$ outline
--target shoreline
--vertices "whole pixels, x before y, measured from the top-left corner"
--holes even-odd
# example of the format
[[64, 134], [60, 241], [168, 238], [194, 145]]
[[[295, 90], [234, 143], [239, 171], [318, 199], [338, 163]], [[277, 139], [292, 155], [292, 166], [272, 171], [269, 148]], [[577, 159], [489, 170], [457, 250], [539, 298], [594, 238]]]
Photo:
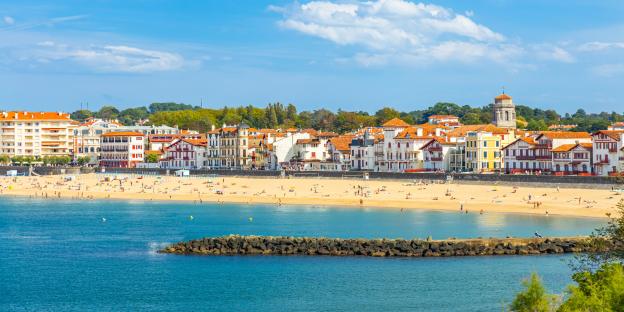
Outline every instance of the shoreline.
[[608, 213], [616, 213], [615, 206], [624, 195], [610, 190], [561, 187], [533, 187], [492, 184], [434, 183], [430, 184], [405, 181], [317, 178], [296, 178], [276, 179], [241, 177], [188, 178], [168, 177], [115, 175], [120, 179], [111, 179], [109, 175], [84, 174], [65, 180], [65, 176], [14, 177], [0, 177], [0, 196], [14, 196], [44, 199], [49, 198], [84, 200], [116, 200], [169, 201], [281, 205], [298, 205], [330, 207], [335, 206], [355, 208], [428, 210], [456, 212], [485, 213], [493, 212], [502, 213], [599, 218], [606, 218]]

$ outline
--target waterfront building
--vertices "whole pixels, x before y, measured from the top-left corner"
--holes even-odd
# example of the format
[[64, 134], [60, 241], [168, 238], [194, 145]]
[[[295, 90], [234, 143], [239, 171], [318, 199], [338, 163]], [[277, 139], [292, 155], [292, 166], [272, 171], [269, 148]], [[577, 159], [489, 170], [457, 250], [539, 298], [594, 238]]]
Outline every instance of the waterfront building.
[[[376, 155], [375, 150], [380, 141], [382, 144], [379, 146], [383, 147], [383, 136], [382, 132], [376, 135], [372, 134], [370, 129], [366, 129], [363, 135], [352, 139], [350, 146], [350, 157], [351, 161], [350, 168], [352, 170], [361, 170], [372, 171], [376, 169]], [[382, 150], [380, 154], [384, 154]]]
[[624, 130], [602, 130], [591, 134], [593, 147], [593, 157], [594, 173], [603, 176], [619, 174], [624, 170]]
[[592, 138], [590, 134], [586, 132], [560, 132], [544, 131], [535, 137], [536, 144], [534, 153], [536, 165], [536, 170], [543, 171], [552, 171], [552, 150], [560, 146], [565, 144], [588, 143], [592, 143]]
[[424, 157], [421, 148], [434, 137], [438, 137], [444, 134], [446, 130], [445, 126], [437, 125], [423, 124], [406, 128], [394, 137], [394, 144], [388, 145], [389, 158], [388, 162], [390, 170], [395, 172], [424, 171]]
[[225, 125], [221, 128], [212, 130], [207, 133], [207, 165], [211, 168], [244, 169], [251, 168], [251, 156], [249, 152], [249, 126], [243, 123], [236, 125]]
[[431, 139], [421, 147], [423, 155], [424, 161], [424, 167], [425, 171], [450, 171], [450, 162], [451, 150], [457, 149], [457, 142], [449, 142], [446, 138], [442, 137], [436, 137]]
[[99, 162], [101, 146], [100, 148], [101, 135], [123, 127], [124, 126], [115, 120], [108, 120], [93, 118], [86, 118], [85, 122], [83, 122], [73, 129], [74, 134], [72, 155], [75, 160], [78, 157], [89, 157], [89, 164], [96, 164]]
[[145, 142], [143, 133], [137, 132], [109, 132], [102, 135], [100, 144], [101, 148], [99, 165], [103, 167], [133, 168], [139, 163], [143, 162], [144, 158], [144, 150]]
[[481, 173], [500, 172], [502, 168], [501, 149], [502, 147], [501, 138], [494, 133], [485, 131], [472, 131], [467, 133], [465, 141], [466, 151], [466, 166], [468, 170], [477, 173]]
[[291, 160], [297, 156], [298, 149], [297, 148], [297, 141], [309, 139], [312, 137], [309, 133], [299, 132], [286, 132], [284, 137], [276, 136], [275, 140], [271, 145], [267, 147], [267, 155], [265, 159], [266, 167], [271, 170], [294, 169], [293, 167], [290, 167]]
[[34, 157], [53, 156], [65, 156], [70, 155], [73, 147], [73, 138], [75, 125], [72, 121], [69, 114], [58, 112], [31, 112], [22, 111], [18, 112], [0, 112], [0, 154], [12, 157], [17, 156], [30, 156]]
[[166, 148], [164, 158], [159, 162], [160, 168], [171, 169], [200, 169], [208, 167], [207, 139], [193, 139], [181, 138], [175, 140], [171, 145]]
[[574, 144], [564, 144], [557, 147], [552, 150], [553, 154], [552, 169], [554, 175], [591, 175], [593, 163], [592, 152], [593, 147], [592, 143], [578, 143]]
[[381, 148], [380, 154], [376, 158], [376, 164], [378, 171], [390, 172], [391, 171], [398, 172], [399, 170], [395, 161], [396, 155], [393, 151], [393, 147], [396, 147], [396, 143], [394, 139], [397, 135], [410, 126], [410, 125], [398, 118], [393, 118], [382, 125], [383, 130], [384, 140], [380, 142]]
[[163, 151], [173, 143], [180, 139], [187, 139], [206, 140], [206, 134], [202, 134], [195, 132], [182, 131], [177, 134], [150, 134], [147, 136], [148, 140], [148, 145], [147, 150], [152, 151]]
[[327, 145], [327, 149], [330, 157], [325, 165], [323, 166], [325, 170], [332, 171], [346, 171], [350, 170], [351, 166], [351, 160], [350, 145], [355, 136], [353, 135], [343, 135], [335, 137], [329, 139]]
[[538, 163], [536, 160], [536, 148], [538, 143], [536, 142], [534, 137], [522, 137], [517, 139], [513, 142], [507, 145], [502, 148], [505, 173], [523, 173], [539, 171]]

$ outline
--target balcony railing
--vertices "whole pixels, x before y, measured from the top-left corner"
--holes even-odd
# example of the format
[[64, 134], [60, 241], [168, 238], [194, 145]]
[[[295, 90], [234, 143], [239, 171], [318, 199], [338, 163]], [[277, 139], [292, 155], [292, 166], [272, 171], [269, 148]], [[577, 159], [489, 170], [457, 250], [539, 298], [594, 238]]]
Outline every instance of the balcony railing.
[[536, 155], [535, 158], [537, 160], [549, 160], [553, 157], [549, 155]]
[[530, 156], [525, 155], [521, 156], [516, 156], [516, 159], [519, 160], [535, 160], [536, 158], [536, 156]]
[[432, 161], [438, 161], [438, 162], [443, 160], [443, 158], [441, 157], [433, 157], [429, 159]]

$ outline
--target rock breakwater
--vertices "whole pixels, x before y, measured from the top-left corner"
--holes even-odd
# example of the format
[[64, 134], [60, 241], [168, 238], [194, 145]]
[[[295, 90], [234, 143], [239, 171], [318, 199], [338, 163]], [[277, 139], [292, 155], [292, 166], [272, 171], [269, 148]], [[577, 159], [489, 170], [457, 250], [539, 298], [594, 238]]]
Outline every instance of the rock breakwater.
[[163, 253], [186, 255], [300, 255], [323, 256], [362, 256], [385, 257], [440, 257], [463, 256], [518, 255], [553, 254], [589, 252], [593, 251], [586, 237], [554, 238], [538, 238], [524, 239], [518, 238], [496, 239], [465, 239], [431, 240], [377, 239], [348, 239], [326, 238], [255, 236], [247, 236], [231, 235], [222, 237], [206, 238], [177, 243], [166, 247], [158, 252]]

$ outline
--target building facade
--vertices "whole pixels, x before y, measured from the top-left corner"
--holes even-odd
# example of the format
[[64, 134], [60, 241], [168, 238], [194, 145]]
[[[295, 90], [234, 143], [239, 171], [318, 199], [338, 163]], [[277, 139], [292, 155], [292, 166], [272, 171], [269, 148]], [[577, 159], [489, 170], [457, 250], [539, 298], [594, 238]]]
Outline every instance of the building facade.
[[24, 112], [4, 112], [0, 113], [0, 154], [12, 157], [17, 156], [30, 156], [34, 157], [55, 156], [70, 156], [73, 148], [73, 140], [75, 123], [72, 122], [69, 114], [53, 112]]
[[513, 103], [512, 98], [508, 95], [503, 93], [495, 98], [493, 106], [493, 118], [492, 123], [496, 126], [501, 128], [505, 128], [516, 129], [516, 117], [515, 106]]
[[144, 135], [139, 132], [110, 132], [102, 135], [100, 144], [101, 148], [99, 164], [102, 167], [134, 168], [139, 163], [143, 162], [144, 158], [144, 148], [145, 144]]

